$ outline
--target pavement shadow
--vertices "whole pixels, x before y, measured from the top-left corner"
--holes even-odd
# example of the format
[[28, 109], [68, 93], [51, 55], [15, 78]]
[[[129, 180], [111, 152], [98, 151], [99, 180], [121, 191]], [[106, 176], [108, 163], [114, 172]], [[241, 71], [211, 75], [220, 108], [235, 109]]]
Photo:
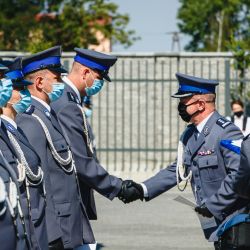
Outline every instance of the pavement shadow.
[[100, 243], [98, 243], [97, 246], [96, 250], [101, 250], [106, 246], [104, 244]]

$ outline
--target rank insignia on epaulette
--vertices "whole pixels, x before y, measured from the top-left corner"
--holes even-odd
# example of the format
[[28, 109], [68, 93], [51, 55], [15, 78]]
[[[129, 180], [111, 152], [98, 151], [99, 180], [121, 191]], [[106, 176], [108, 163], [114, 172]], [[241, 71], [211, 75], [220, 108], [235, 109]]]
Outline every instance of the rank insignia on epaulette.
[[32, 105], [30, 105], [24, 113], [26, 114], [30, 114], [29, 115], [33, 113], [35, 109], [36, 108]]
[[229, 125], [231, 124], [231, 122], [224, 118], [220, 118], [216, 121], [216, 125], [217, 123], [220, 127], [225, 128]]

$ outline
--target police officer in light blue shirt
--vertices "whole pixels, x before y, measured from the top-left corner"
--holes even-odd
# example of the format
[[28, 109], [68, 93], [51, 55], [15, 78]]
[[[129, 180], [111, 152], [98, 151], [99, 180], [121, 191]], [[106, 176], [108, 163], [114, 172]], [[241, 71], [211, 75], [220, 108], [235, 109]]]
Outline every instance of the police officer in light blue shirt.
[[[232, 123], [219, 114], [215, 108], [215, 88], [218, 83], [217, 81], [204, 79], [178, 73], [176, 74], [179, 84], [179, 89], [177, 93], [171, 96], [179, 99], [178, 111], [180, 116], [185, 122], [190, 123], [180, 137], [177, 160], [166, 168], [162, 170], [154, 176], [140, 184], [128, 181], [127, 186], [119, 196], [126, 203], [139, 199], [148, 201], [177, 185], [181, 189], [185, 188], [187, 181], [190, 181], [197, 206], [194, 210], [204, 217], [205, 221], [202, 225], [205, 236], [208, 239], [212, 233], [224, 219], [234, 211], [242, 208], [247, 204], [247, 200], [240, 198], [231, 188], [232, 181], [239, 167], [239, 155], [229, 147], [226, 146], [220, 142], [227, 140], [239, 140], [243, 138], [241, 131]], [[179, 183], [182, 181], [186, 184], [183, 186]]]

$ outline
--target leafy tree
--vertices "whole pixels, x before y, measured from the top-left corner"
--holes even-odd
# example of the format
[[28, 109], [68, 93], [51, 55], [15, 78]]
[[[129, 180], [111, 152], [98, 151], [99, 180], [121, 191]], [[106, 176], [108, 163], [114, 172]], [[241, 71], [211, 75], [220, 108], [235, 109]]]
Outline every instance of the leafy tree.
[[228, 43], [233, 36], [235, 40], [242, 40], [250, 48], [250, 17], [249, 13], [250, 7], [250, 0], [202, 0], [204, 1], [196, 0], [180, 0], [181, 6], [178, 11], [179, 27], [181, 32], [187, 34], [191, 37], [191, 41], [186, 47], [187, 50], [198, 51], [225, 51], [229, 50]]
[[106, 0], [50, 0], [46, 1], [30, 0], [0, 0], [0, 50], [18, 50], [35, 52], [55, 45], [62, 44], [64, 50], [71, 50], [75, 47], [86, 47], [90, 44], [97, 44], [98, 42], [95, 35], [97, 31], [101, 31], [106, 37], [112, 40], [112, 43], [120, 43], [125, 46], [129, 46], [139, 38], [135, 36], [134, 30], [127, 30], [126, 27], [129, 22], [129, 15], [118, 13], [118, 6]]

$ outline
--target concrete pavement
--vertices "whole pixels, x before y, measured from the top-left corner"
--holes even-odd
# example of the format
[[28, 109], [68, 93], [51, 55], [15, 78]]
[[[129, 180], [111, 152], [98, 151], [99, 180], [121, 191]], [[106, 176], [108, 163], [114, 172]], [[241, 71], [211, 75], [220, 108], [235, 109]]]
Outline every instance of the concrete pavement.
[[180, 193], [180, 191], [173, 189], [149, 202], [143, 202], [139, 201], [126, 205], [116, 198], [112, 202], [98, 194], [96, 196], [98, 215], [98, 220], [92, 222], [92, 224], [96, 239], [98, 242], [98, 249], [105, 250], [137, 250], [141, 249], [146, 250], [164, 249], [171, 250], [213, 250], [213, 244], [206, 241], [200, 228], [199, 221], [193, 209], [185, 205], [178, 203], [172, 199], [181, 194], [187, 198], [192, 199], [192, 194], [190, 190]]

